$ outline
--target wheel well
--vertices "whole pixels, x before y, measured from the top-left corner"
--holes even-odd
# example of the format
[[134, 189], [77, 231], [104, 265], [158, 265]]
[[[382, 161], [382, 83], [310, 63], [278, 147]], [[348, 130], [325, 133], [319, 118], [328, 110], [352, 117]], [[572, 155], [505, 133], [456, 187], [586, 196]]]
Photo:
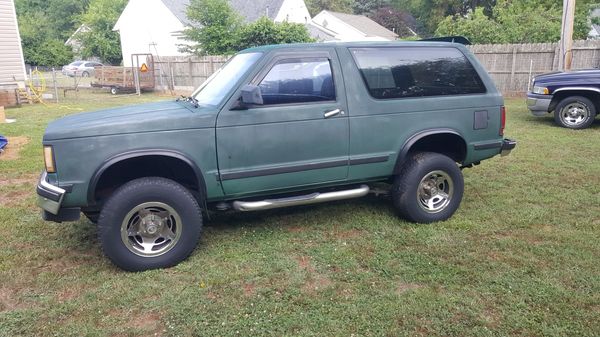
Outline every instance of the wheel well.
[[190, 165], [183, 160], [173, 157], [158, 155], [146, 155], [122, 160], [113, 164], [102, 172], [95, 185], [90, 187], [94, 189], [90, 195], [93, 199], [92, 201], [97, 204], [101, 203], [112, 194], [113, 191], [124, 184], [132, 180], [144, 177], [161, 177], [173, 180], [189, 189], [197, 196], [202, 196], [204, 192], [202, 182], [200, 182], [196, 172]]
[[463, 162], [466, 158], [466, 144], [463, 138], [459, 135], [448, 133], [440, 133], [426, 136], [417, 140], [414, 144], [413, 143], [405, 154], [410, 155], [416, 152], [433, 152], [445, 155], [457, 162]]
[[566, 98], [570, 96], [581, 96], [590, 99], [593, 103], [597, 111], [599, 111], [600, 105], [600, 93], [594, 91], [580, 90], [569, 90], [567, 91], [560, 91], [554, 95], [552, 99], [549, 107], [549, 111], [554, 111], [559, 102]]

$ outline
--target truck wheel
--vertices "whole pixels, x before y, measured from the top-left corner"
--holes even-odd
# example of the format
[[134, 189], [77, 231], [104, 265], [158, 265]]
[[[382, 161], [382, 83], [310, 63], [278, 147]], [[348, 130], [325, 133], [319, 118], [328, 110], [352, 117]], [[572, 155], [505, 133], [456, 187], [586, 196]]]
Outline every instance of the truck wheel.
[[450, 158], [442, 154], [427, 152], [421, 152], [413, 155], [405, 165], [395, 180], [392, 190], [392, 197], [394, 206], [402, 217], [413, 222], [428, 223], [445, 220], [451, 217], [458, 208], [462, 199], [464, 188], [464, 183], [462, 173], [456, 163]]
[[110, 89], [110, 93], [113, 95], [117, 95], [119, 92], [118, 88], [114, 87], [111, 87]]
[[117, 266], [128, 271], [141, 271], [151, 269], [171, 267], [175, 265], [188, 257], [197, 245], [202, 227], [202, 215], [200, 207], [196, 199], [186, 188], [171, 180], [158, 177], [147, 177], [130, 181], [116, 190], [102, 208], [98, 222], [99, 237], [104, 254]]
[[559, 102], [555, 110], [554, 117], [557, 124], [563, 127], [573, 129], [583, 129], [589, 127], [593, 122], [596, 115], [596, 109], [592, 101], [587, 98], [580, 96], [571, 96], [573, 97], [568, 97]]

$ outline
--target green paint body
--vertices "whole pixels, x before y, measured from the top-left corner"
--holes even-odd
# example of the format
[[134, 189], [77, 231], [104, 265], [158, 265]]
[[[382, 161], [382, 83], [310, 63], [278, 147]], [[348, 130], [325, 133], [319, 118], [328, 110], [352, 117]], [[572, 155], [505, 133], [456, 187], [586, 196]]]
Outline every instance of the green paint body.
[[[196, 165], [204, 181], [207, 201], [213, 202], [340, 185], [389, 179], [394, 173], [398, 156], [414, 136], [426, 132], [451, 132], [461, 136], [466, 145], [466, 157], [461, 164], [466, 165], [500, 154], [501, 148], [475, 149], [475, 145], [501, 142], [500, 128], [503, 99], [484, 69], [471, 53], [462, 45], [436, 42], [376, 42], [269, 46], [246, 50], [241, 53], [259, 52], [263, 55], [241, 78], [218, 106], [196, 108], [191, 103], [170, 101], [118, 108], [69, 116], [50, 123], [44, 137], [44, 145], [53, 145], [58, 173], [48, 175], [49, 182], [59, 186], [71, 186], [71, 191], [65, 195], [62, 207], [88, 207], [95, 201], [90, 199], [92, 182], [100, 169], [124, 154], [139, 151], [167, 151], [183, 156]], [[479, 74], [488, 91], [483, 94], [408, 98], [384, 100], [373, 99], [348, 48], [350, 47], [431, 47], [456, 48], [464, 54]], [[235, 108], [244, 85], [251, 84], [278, 59], [293, 57], [309, 57], [318, 54], [329, 54], [332, 65], [337, 101], [296, 105], [264, 106], [240, 110]], [[488, 112], [487, 128], [474, 130], [474, 113], [483, 110]], [[230, 179], [221, 179], [249, 172], [276, 173]], [[323, 113], [340, 108], [345, 113], [325, 119]]]

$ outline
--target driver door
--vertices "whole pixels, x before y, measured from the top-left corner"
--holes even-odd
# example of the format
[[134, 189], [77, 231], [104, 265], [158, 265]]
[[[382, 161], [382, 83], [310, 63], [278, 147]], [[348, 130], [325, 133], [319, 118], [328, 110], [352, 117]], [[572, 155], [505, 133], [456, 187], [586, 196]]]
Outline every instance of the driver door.
[[[264, 104], [247, 107], [243, 110], [223, 110], [218, 118], [216, 131], [220, 179], [226, 196], [243, 196], [268, 191], [276, 191], [345, 180], [348, 174], [349, 126], [344, 85], [336, 52], [333, 48], [324, 48], [324, 51], [297, 53], [275, 53], [265, 68], [249, 83], [260, 87]], [[239, 93], [232, 99], [239, 100]]]

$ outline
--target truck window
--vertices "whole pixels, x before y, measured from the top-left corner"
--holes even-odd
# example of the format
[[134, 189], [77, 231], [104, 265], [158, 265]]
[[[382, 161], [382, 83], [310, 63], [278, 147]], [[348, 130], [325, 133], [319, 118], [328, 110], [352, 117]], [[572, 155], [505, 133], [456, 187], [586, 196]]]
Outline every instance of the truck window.
[[350, 49], [370, 94], [376, 99], [393, 99], [398, 98], [470, 94], [485, 93], [486, 89], [480, 77], [465, 56], [457, 48], [431, 47], [407, 48], [399, 47], [397, 48], [354, 48]]
[[300, 103], [327, 101], [334, 101], [336, 98], [335, 89], [330, 62], [325, 58], [321, 59], [301, 60], [297, 59], [281, 61], [274, 65], [269, 72], [259, 84], [265, 105]]

